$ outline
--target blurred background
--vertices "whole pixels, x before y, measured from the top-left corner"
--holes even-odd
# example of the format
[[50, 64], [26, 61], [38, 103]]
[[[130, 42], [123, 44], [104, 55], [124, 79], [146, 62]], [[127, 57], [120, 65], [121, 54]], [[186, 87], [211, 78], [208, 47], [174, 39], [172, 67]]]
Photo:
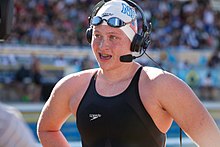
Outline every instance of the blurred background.
[[[14, 6], [12, 30], [9, 37], [4, 42], [0, 42], [0, 101], [18, 108], [21, 112], [36, 138], [36, 122], [43, 105], [48, 98], [51, 91], [55, 83], [64, 76], [70, 73], [98, 66], [93, 56], [90, 45], [88, 44], [84, 33], [89, 26], [88, 18], [92, 9], [99, 0], [14, 0]], [[144, 11], [148, 22], [152, 23], [151, 43], [147, 51], [148, 54], [165, 69], [175, 74], [187, 83], [194, 91], [207, 108], [220, 127], [220, 18], [220, 0], [134, 0]], [[74, 142], [80, 141], [80, 137], [77, 130], [75, 122], [75, 118], [71, 117], [64, 125], [62, 129], [65, 135], [69, 141]], [[174, 123], [171, 129], [168, 133], [168, 141], [170, 145], [178, 144], [179, 131], [178, 126]], [[151, 61], [148, 57], [144, 56], [135, 60], [145, 65], [159, 67]]]

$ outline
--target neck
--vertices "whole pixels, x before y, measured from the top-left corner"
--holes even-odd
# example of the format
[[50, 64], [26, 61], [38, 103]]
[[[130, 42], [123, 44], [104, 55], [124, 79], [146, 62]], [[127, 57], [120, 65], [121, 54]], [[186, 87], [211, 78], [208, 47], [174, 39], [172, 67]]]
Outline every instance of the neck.
[[98, 75], [100, 79], [100, 80], [104, 80], [108, 82], [109, 84], [127, 80], [133, 77], [133, 74], [136, 70], [139, 65], [133, 62], [128, 64], [127, 64], [113, 70], [106, 70], [100, 69], [99, 73], [98, 74]]

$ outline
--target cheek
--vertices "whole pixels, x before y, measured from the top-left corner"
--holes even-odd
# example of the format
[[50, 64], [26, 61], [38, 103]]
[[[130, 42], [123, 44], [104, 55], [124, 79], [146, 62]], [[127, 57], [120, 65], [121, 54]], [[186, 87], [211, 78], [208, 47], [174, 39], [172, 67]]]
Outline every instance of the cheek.
[[91, 45], [93, 52], [96, 52], [99, 48], [99, 44], [96, 42], [92, 42]]
[[129, 42], [123, 42], [125, 43], [121, 43], [120, 52], [123, 53], [127, 53], [131, 51], [130, 46], [131, 48], [131, 43]]

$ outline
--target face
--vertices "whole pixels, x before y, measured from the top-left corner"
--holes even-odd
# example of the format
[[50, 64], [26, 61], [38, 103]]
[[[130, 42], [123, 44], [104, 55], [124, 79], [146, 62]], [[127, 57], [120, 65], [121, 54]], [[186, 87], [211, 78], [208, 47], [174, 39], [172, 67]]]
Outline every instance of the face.
[[94, 26], [93, 31], [93, 36], [91, 44], [92, 46], [93, 52], [101, 68], [107, 70], [114, 69], [123, 65], [125, 63], [120, 62], [120, 56], [131, 53], [130, 48], [131, 41], [129, 39], [120, 28], [114, 28], [107, 25], [100, 25], [98, 26]]

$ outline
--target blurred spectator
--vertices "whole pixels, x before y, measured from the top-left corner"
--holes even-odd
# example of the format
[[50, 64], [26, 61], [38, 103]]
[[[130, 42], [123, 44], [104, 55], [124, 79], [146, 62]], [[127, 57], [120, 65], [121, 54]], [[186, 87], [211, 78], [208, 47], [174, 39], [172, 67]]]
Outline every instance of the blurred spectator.
[[15, 75], [15, 80], [18, 82], [25, 83], [29, 83], [31, 81], [30, 76], [31, 76], [30, 73], [31, 75], [29, 68], [28, 70], [27, 66], [23, 65], [21, 65], [19, 69], [17, 71]]
[[0, 64], [6, 66], [10, 65], [15, 66], [18, 64], [17, 61], [16, 56], [14, 54], [10, 54], [7, 56], [2, 56], [4, 57], [0, 60]]
[[94, 62], [89, 56], [85, 56], [82, 61], [81, 64], [81, 70], [89, 69], [94, 67], [95, 65], [94, 66]]
[[16, 90], [18, 94], [18, 99], [24, 101], [26, 101], [39, 102], [41, 98], [42, 80], [41, 82], [42, 76], [40, 66], [40, 60], [33, 54], [32, 53], [31, 59], [32, 59], [30, 64], [25, 65], [21, 65], [21, 67], [16, 71], [15, 76], [15, 80]]
[[213, 100], [214, 98], [214, 85], [212, 76], [211, 72], [208, 72], [206, 76], [203, 80], [202, 83], [201, 98], [202, 98], [206, 100]]
[[41, 98], [42, 81], [41, 79], [42, 79], [40, 63], [40, 60], [34, 55], [32, 55], [31, 73], [31, 77], [32, 81], [30, 86], [29, 87], [30, 93], [29, 98], [30, 96], [31, 101], [35, 102], [39, 102]]
[[220, 64], [220, 51], [219, 50], [215, 50], [211, 56], [208, 62], [208, 65], [206, 65], [210, 68], [214, 68], [218, 65]]
[[31, 73], [29, 69], [28, 70], [27, 65], [21, 65], [19, 69], [16, 71], [15, 76], [15, 85], [17, 94], [17, 98], [20, 102], [20, 100], [25, 101], [29, 101], [28, 94], [28, 85], [32, 82], [31, 77]]
[[31, 131], [26, 124], [23, 119], [22, 115], [18, 110], [13, 107], [0, 103], [0, 146], [3, 147], [37, 147], [37, 143]]
[[[67, 46], [65, 45], [83, 46], [88, 45], [85, 36], [85, 31], [88, 26], [88, 17], [91, 11], [91, 8], [100, 0], [64, 0], [60, 1], [48, 0], [15, 0], [14, 5], [15, 5], [14, 26], [10, 37], [7, 43], [26, 44], [48, 45]], [[138, 0], [136, 2], [142, 7], [147, 18], [147, 21], [151, 21], [153, 26], [151, 47], [156, 48], [165, 49], [171, 47], [178, 48], [184, 46], [185, 48], [196, 49], [211, 49], [215, 47], [215, 42], [219, 36], [217, 32], [219, 26], [218, 13], [213, 10], [210, 1], [199, 0], [187, 1], [159, 0], [155, 1], [151, 0], [142, 1]]]
[[59, 55], [55, 60], [54, 65], [58, 67], [64, 67], [68, 65], [66, 60], [64, 59], [63, 55]]

